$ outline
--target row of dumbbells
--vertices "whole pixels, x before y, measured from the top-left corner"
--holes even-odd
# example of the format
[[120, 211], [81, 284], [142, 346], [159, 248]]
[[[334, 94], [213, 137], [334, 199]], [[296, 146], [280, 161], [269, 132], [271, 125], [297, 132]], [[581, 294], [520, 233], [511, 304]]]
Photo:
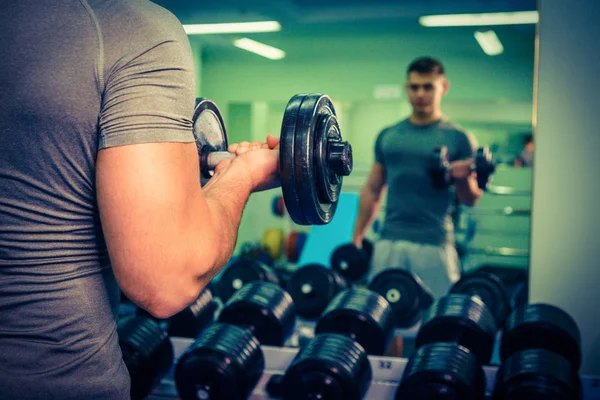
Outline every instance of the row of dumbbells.
[[[173, 361], [173, 350], [168, 335], [198, 338], [179, 360], [175, 369], [175, 381], [181, 399], [214, 399], [247, 398], [256, 385], [264, 370], [265, 362], [260, 345], [281, 346], [294, 329], [295, 307], [290, 295], [277, 285], [267, 282], [252, 282], [241, 289], [225, 304], [216, 322], [212, 323], [214, 312], [210, 290], [205, 290], [196, 303], [168, 321], [155, 321], [143, 315], [124, 320], [118, 328], [125, 361], [132, 378], [132, 399], [143, 399], [169, 369]], [[389, 303], [373, 291], [355, 288], [344, 290], [334, 297], [317, 323], [314, 336], [298, 353], [286, 372], [268, 385], [272, 397], [290, 399], [330, 399], [363, 398], [370, 385], [372, 373], [367, 355], [382, 355], [392, 337], [395, 323], [393, 311]], [[425, 316], [416, 339], [416, 350], [405, 369], [395, 398], [450, 398], [443, 395], [454, 392], [455, 398], [476, 399], [483, 398], [486, 387], [482, 366], [489, 364], [498, 330], [496, 319], [480, 297], [461, 294], [451, 294], [434, 303]], [[577, 372], [580, 362], [579, 333], [575, 324], [569, 316], [557, 308], [546, 305], [530, 305], [513, 311], [504, 324], [500, 349], [502, 364], [497, 374], [494, 394], [497, 399], [521, 398], [524, 392], [534, 399], [544, 395], [559, 399], [581, 399], [581, 389]], [[177, 331], [176, 327], [185, 320], [187, 332]]]

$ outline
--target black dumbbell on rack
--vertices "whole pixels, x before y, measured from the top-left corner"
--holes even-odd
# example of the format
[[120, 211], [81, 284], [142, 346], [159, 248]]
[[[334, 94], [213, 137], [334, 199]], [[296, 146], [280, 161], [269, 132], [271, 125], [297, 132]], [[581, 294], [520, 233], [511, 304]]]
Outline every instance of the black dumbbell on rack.
[[467, 294], [450, 294], [435, 301], [425, 315], [416, 339], [416, 350], [409, 360], [396, 393], [396, 399], [413, 398], [448, 398], [482, 400], [485, 394], [486, 380], [482, 366], [488, 364], [492, 355], [497, 329], [495, 319], [491, 312], [479, 297], [474, 297]]
[[449, 293], [464, 294], [474, 296], [480, 298], [490, 311], [494, 317], [497, 327], [500, 328], [503, 324], [505, 319], [511, 311], [511, 305], [507, 287], [501, 279], [494, 273], [484, 268], [481, 268], [464, 274], [459, 281], [458, 281], [450, 288]]
[[356, 282], [366, 275], [369, 269], [373, 250], [373, 245], [369, 240], [363, 239], [361, 248], [356, 247], [354, 244], [350, 243], [337, 247], [331, 255], [331, 268], [345, 278], [348, 282]]
[[[435, 147], [432, 154], [428, 170], [434, 188], [441, 189], [446, 188], [453, 184], [453, 179], [452, 179], [450, 158], [447, 146]], [[496, 168], [495, 162], [493, 160], [492, 154], [488, 147], [479, 147], [477, 151], [473, 162], [471, 166], [471, 170], [477, 172], [477, 179], [479, 188], [483, 190], [487, 189], [491, 181], [491, 178]]]
[[286, 400], [315, 399], [338, 399], [359, 400], [363, 398], [370, 385], [372, 372], [368, 354], [379, 355], [384, 353], [392, 337], [394, 324], [393, 313], [389, 303], [378, 294], [367, 289], [351, 288], [338, 293], [331, 301], [320, 318], [315, 329], [315, 337], [300, 350], [282, 377], [276, 375], [269, 386], [272, 397], [280, 397]]
[[173, 362], [173, 349], [169, 336], [175, 336], [195, 338], [207, 326], [212, 322], [216, 308], [210, 289], [205, 288], [194, 302], [181, 312], [166, 320], [160, 320], [155, 318], [143, 309], [138, 309], [136, 314], [119, 321], [117, 329], [121, 351], [131, 379], [131, 388], [130, 392], [132, 400], [140, 400], [146, 397], [159, 382], [162, 377], [170, 370]]
[[497, 373], [493, 399], [500, 400], [517, 399], [540, 400], [577, 400], [582, 398], [581, 380], [578, 374], [581, 362], [580, 332], [574, 320], [565, 312], [558, 307], [547, 304], [529, 304], [514, 310], [507, 319], [505, 324], [500, 347], [500, 355], [502, 363]]
[[374, 277], [368, 285], [369, 289], [383, 296], [390, 304], [393, 310], [396, 327], [401, 328], [408, 328], [418, 323], [422, 317], [422, 313], [430, 307], [433, 302], [433, 295], [415, 275], [407, 271], [400, 268], [388, 268]]
[[186, 350], [177, 363], [174, 374], [177, 390], [182, 400], [195, 399], [227, 400], [232, 399], [247, 399], [263, 374], [265, 363], [261, 345], [282, 346], [287, 338], [293, 331], [295, 323], [295, 307], [291, 296], [277, 285], [269, 282], [256, 281], [246, 284], [231, 297], [224, 306], [216, 322], [207, 328], [190, 347]]
[[306, 319], [315, 319], [320, 316], [333, 298], [340, 292], [349, 287], [348, 283], [342, 276], [332, 269], [319, 264], [309, 264], [301, 267], [292, 273], [287, 283], [287, 290], [290, 294], [296, 306], [296, 311], [299, 316]]
[[218, 281], [218, 290], [220, 299], [224, 303], [228, 301], [234, 294], [246, 284], [250, 282], [259, 281], [270, 282], [279, 285], [280, 281], [274, 269], [263, 263], [255, 259], [244, 257], [239, 257], [225, 268]]

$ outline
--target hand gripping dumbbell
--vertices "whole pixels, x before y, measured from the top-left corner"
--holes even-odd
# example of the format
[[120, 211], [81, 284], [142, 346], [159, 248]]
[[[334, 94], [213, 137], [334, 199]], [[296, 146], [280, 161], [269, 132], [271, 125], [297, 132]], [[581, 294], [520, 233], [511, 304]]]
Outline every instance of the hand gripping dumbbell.
[[[430, 161], [428, 171], [434, 188], [439, 189], [443, 189], [453, 184], [453, 180], [451, 172], [451, 164], [447, 146], [442, 146], [434, 148]], [[486, 190], [488, 187], [496, 167], [492, 157], [492, 154], [488, 147], [479, 147], [477, 151], [473, 162], [471, 166], [471, 170], [476, 172], [479, 189]]]
[[315, 329], [315, 337], [311, 340], [299, 351], [282, 378], [278, 376], [277, 385], [269, 385], [273, 391], [277, 392], [277, 396], [286, 400], [327, 399], [361, 400], [369, 388], [373, 372], [367, 354], [380, 355], [384, 353], [392, 337], [394, 324], [391, 307], [381, 296], [367, 289], [352, 288], [344, 290], [334, 297], [323, 313]]
[[207, 328], [179, 359], [175, 368], [174, 377], [179, 397], [183, 400], [195, 399], [200, 400], [206, 399], [217, 400], [247, 399], [254, 389], [263, 373], [265, 366], [264, 356], [260, 345], [281, 346], [292, 332], [295, 324], [295, 307], [290, 295], [276, 284], [256, 281], [248, 283], [235, 293], [224, 306], [216, 322]]
[[138, 309], [137, 315], [132, 316], [119, 321], [117, 329], [119, 343], [125, 364], [130, 374], [131, 384], [130, 393], [132, 400], [139, 400], [146, 398], [164, 375], [170, 370], [173, 362], [173, 348], [169, 336], [178, 336], [195, 338], [213, 319], [216, 306], [209, 288], [205, 288], [194, 302], [181, 312], [166, 320], [157, 320], [144, 310]]
[[[301, 225], [321, 225], [329, 223], [334, 216], [342, 184], [343, 176], [348, 176], [352, 170], [352, 148], [348, 142], [343, 141], [333, 104], [328, 96], [323, 94], [299, 94], [292, 97], [288, 103], [284, 113], [280, 137], [280, 178], [286, 209], [294, 222]], [[220, 112], [215, 103], [206, 99], [198, 99], [193, 118], [193, 129], [200, 160], [200, 175], [202, 186], [210, 179], [217, 164], [222, 160], [236, 158], [235, 154], [227, 152], [228, 142], [224, 123]]]

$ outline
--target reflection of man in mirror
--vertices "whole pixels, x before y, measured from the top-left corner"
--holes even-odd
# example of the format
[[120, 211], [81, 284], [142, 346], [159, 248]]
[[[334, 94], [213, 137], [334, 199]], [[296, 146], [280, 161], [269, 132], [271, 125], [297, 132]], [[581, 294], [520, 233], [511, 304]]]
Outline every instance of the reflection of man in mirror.
[[533, 137], [530, 133], [524, 137], [524, 148], [519, 154], [514, 162], [514, 167], [531, 167], [533, 163], [533, 158], [534, 146]]
[[[474, 205], [482, 194], [477, 185], [476, 177], [470, 168], [477, 145], [474, 137], [442, 114], [441, 103], [450, 86], [441, 62], [432, 58], [420, 58], [411, 63], [407, 70], [406, 91], [413, 110], [411, 116], [380, 132], [375, 142], [375, 160], [366, 183], [360, 193], [360, 206], [353, 236], [353, 243], [359, 247], [371, 223], [377, 215], [383, 191], [387, 188], [387, 196], [384, 225], [379, 239], [375, 244], [368, 280], [387, 268], [403, 268], [416, 275], [436, 297], [444, 296], [452, 284], [460, 278], [459, 260], [454, 244], [453, 226], [451, 216], [453, 197], [463, 204]], [[428, 172], [428, 166], [435, 148], [441, 146], [447, 146], [452, 168], [453, 185], [444, 189], [433, 188]]]

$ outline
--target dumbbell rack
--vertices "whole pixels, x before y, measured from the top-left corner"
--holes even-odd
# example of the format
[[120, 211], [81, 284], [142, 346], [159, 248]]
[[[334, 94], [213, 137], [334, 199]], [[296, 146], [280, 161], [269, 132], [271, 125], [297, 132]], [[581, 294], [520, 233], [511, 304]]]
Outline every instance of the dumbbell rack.
[[[409, 359], [403, 358], [376, 356], [369, 356], [373, 377], [365, 399], [387, 400], [395, 398], [395, 393], [407, 363]], [[269, 346], [261, 346], [265, 359], [265, 369], [262, 376], [252, 394], [248, 400], [272, 400], [266, 389], [267, 384], [273, 375], [283, 375], [299, 350], [298, 348], [284, 348]], [[178, 398], [172, 372], [171, 370], [168, 375], [164, 377], [159, 385], [147, 399], [151, 400], [159, 400], [166, 399], [173, 400]], [[600, 400], [600, 377], [595, 376], [581, 375], [583, 390], [583, 400]], [[186, 349], [193, 343], [193, 339], [173, 337], [171, 339], [174, 349], [175, 363]], [[498, 367], [494, 366], [483, 366], [486, 377], [487, 385], [486, 391], [489, 396], [495, 385], [495, 378]]]

